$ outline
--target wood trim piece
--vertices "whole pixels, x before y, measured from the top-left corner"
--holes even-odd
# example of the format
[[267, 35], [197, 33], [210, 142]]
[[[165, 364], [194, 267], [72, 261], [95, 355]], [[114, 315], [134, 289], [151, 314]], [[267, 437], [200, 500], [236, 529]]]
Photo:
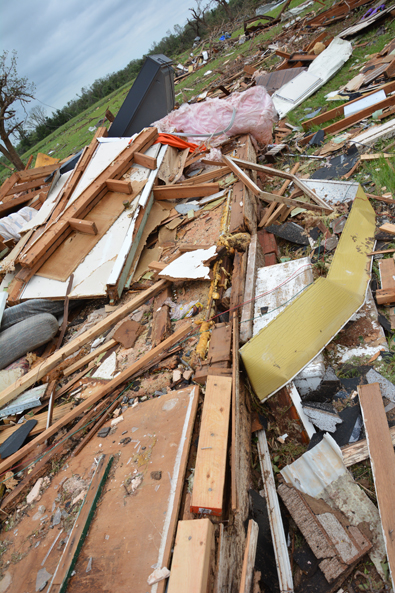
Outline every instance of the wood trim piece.
[[93, 235], [97, 235], [98, 231], [95, 222], [87, 220], [73, 218], [69, 220], [69, 224], [70, 228], [76, 231], [81, 233]]
[[141, 153], [142, 152], [135, 152], [134, 157], [134, 162], [138, 165], [145, 167], [151, 170], [156, 170], [157, 168], [157, 159], [154, 157], [149, 156]]
[[145, 302], [158, 294], [168, 286], [169, 282], [165, 280], [161, 280], [118, 309], [77, 338], [69, 342], [51, 356], [43, 363], [30, 371], [9, 387], [1, 392], [0, 397], [0, 408], [6, 404], [39, 380], [51, 370], [59, 363], [78, 350], [84, 345], [103, 333], [139, 307]]
[[240, 341], [243, 345], [252, 337], [253, 333], [254, 300], [255, 292], [255, 286], [257, 263], [258, 239], [258, 235], [256, 234], [252, 236], [248, 251], [247, 269], [246, 274], [246, 279], [243, 300], [244, 305], [243, 305], [241, 313], [240, 330]]
[[190, 508], [191, 512], [200, 514], [207, 513], [217, 516], [221, 515], [223, 511], [223, 504], [225, 480], [228, 437], [231, 397], [232, 381], [231, 377], [208, 376], [206, 385], [206, 389], [198, 447], [193, 488]]
[[365, 429], [373, 474], [386, 551], [393, 585], [395, 581], [395, 507], [394, 503], [395, 481], [395, 456], [379, 383], [358, 386], [358, 392]]
[[[368, 445], [366, 438], [355, 443], [347, 445], [341, 448], [344, 463], [348, 467], [365, 460], [369, 457]], [[389, 428], [389, 431], [393, 447], [395, 447], [395, 426]]]
[[266, 501], [276, 561], [278, 575], [280, 587], [280, 591], [293, 591], [293, 581], [287, 545], [279, 504], [274, 478], [270, 454], [267, 442], [266, 434], [264, 430], [260, 430], [257, 434], [258, 438], [258, 451]]
[[157, 186], [153, 188], [154, 198], [157, 200], [173, 200], [189, 198], [198, 198], [212, 195], [218, 192], [220, 188], [218, 183], [207, 183], [205, 184], [198, 184], [189, 186], [181, 185], [181, 184], [165, 186]]
[[205, 518], [197, 520], [187, 520], [178, 522], [173, 558], [171, 568], [171, 572], [168, 584], [168, 593], [206, 593], [209, 589], [209, 583], [211, 559], [212, 552], [214, 549], [214, 526], [209, 519]]

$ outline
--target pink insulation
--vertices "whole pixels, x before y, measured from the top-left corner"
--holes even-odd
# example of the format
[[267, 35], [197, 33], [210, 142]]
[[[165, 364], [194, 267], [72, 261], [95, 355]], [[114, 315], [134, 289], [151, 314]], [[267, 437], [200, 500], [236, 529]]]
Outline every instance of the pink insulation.
[[233, 107], [236, 111], [235, 119], [232, 126], [226, 133], [207, 140], [212, 145], [217, 145], [228, 138], [238, 134], [249, 133], [261, 144], [270, 144], [272, 137], [272, 128], [277, 118], [277, 113], [271, 98], [263, 86], [257, 86], [240, 93], [235, 92], [225, 99], [207, 99], [203, 102], [192, 104], [185, 103], [177, 110], [173, 111], [165, 117], [152, 124], [162, 133], [183, 132], [188, 134], [188, 140], [192, 142], [204, 142], [203, 138], [195, 138], [193, 134], [214, 134], [227, 128], [232, 120]]

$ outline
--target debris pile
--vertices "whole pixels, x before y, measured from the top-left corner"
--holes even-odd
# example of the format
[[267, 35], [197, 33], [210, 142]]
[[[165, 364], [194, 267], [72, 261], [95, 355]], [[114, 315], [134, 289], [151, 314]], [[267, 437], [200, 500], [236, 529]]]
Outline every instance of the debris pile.
[[107, 590], [168, 592], [195, 591], [288, 592], [391, 591], [395, 568], [395, 520], [393, 500], [395, 485], [395, 255], [394, 192], [395, 80], [394, 7], [357, 0], [316, 8], [311, 1], [295, 8], [284, 2], [275, 17], [261, 13], [245, 22], [243, 40], [224, 36], [209, 49], [202, 42], [187, 61], [177, 65], [176, 89], [213, 58], [271, 31], [274, 35], [248, 59], [229, 64], [200, 95], [130, 137], [113, 137], [105, 126], [98, 127], [90, 144], [70, 158], [13, 173], [0, 187], [0, 355], [1, 591]]

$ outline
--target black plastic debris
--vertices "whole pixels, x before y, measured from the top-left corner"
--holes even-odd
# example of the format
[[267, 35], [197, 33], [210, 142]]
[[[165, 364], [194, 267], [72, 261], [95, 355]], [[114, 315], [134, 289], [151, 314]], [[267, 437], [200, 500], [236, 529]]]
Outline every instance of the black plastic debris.
[[306, 236], [304, 228], [300, 226], [293, 222], [288, 222], [282, 225], [271, 225], [265, 228], [267, 231], [277, 236], [278, 237], [297, 244], [307, 246], [309, 245], [309, 241], [307, 236]]
[[349, 172], [356, 163], [359, 157], [358, 148], [354, 145], [352, 145], [346, 154], [342, 154], [331, 159], [330, 159], [328, 167], [323, 167], [317, 170], [312, 174], [311, 179], [324, 179], [328, 180], [332, 179], [339, 178]]
[[316, 132], [309, 142], [308, 145], [311, 146], [320, 146], [322, 145], [324, 140], [325, 134], [323, 130], [318, 130], [320, 131]]
[[36, 425], [38, 420], [30, 419], [23, 424], [9, 437], [1, 444], [0, 449], [0, 458], [5, 459], [19, 450], [24, 444], [29, 434]]

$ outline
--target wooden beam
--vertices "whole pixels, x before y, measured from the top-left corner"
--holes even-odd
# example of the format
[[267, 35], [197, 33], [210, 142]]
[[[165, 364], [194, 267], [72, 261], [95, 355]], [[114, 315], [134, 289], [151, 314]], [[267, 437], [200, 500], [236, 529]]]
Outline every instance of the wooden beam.
[[15, 184], [19, 181], [20, 177], [19, 178], [19, 173], [16, 172], [6, 179], [0, 188], [0, 201], [2, 201], [7, 194], [7, 192], [13, 188]]
[[214, 551], [214, 526], [208, 518], [203, 519], [179, 521], [178, 524], [170, 575], [168, 586], [167, 593], [207, 593], [209, 590], [209, 585], [211, 561], [212, 552]]
[[157, 159], [154, 157], [149, 156], [141, 153], [142, 152], [135, 152], [134, 157], [134, 162], [138, 165], [145, 167], [151, 170], [156, 170], [157, 168]]
[[203, 173], [199, 175], [196, 175], [190, 178], [185, 179], [178, 184], [184, 186], [189, 185], [195, 185], [201, 183], [205, 183], [215, 179], [217, 179], [229, 174], [231, 172], [228, 166], [224, 166], [226, 167], [221, 167], [214, 170]]
[[366, 434], [373, 475], [384, 539], [393, 587], [395, 583], [395, 507], [394, 503], [395, 481], [395, 456], [381, 392], [379, 383], [371, 384], [358, 386], [358, 392]]
[[123, 193], [129, 195], [131, 195], [133, 192], [132, 182], [129, 180], [118, 180], [110, 179], [105, 182], [109, 191]]
[[128, 169], [133, 159], [134, 153], [142, 148], [146, 149], [153, 143], [157, 135], [156, 128], [149, 128], [138, 135], [132, 144], [127, 146], [115, 160], [85, 189], [72, 205], [65, 210], [58, 221], [53, 223], [39, 239], [20, 257], [19, 262], [23, 267], [31, 268], [39, 261], [43, 264], [49, 256], [49, 248], [61, 237], [63, 237], [62, 241], [66, 239], [72, 231], [68, 223], [71, 218], [84, 218], [86, 215], [107, 192], [108, 190], [106, 183], [107, 179], [113, 179], [122, 176]]
[[252, 519], [249, 520], [245, 548], [239, 593], [251, 593], [254, 571], [259, 527], [257, 523]]
[[68, 367], [63, 371], [63, 376], [68, 376], [72, 374], [96, 358], [101, 354], [108, 351], [119, 343], [115, 340], [111, 339], [95, 349], [94, 351], [88, 354], [84, 357], [80, 359]]
[[120, 307], [110, 315], [82, 334], [77, 338], [69, 342], [51, 356], [44, 362], [30, 371], [6, 389], [1, 392], [0, 397], [0, 407], [2, 407], [38, 381], [61, 362], [84, 345], [103, 333], [117, 323], [122, 320], [125, 316], [139, 308], [145, 302], [158, 294], [168, 286], [169, 282], [165, 280], [160, 280], [151, 287], [141, 293], [124, 305]]
[[219, 517], [223, 511], [223, 504], [225, 480], [228, 436], [232, 385], [232, 377], [226, 377], [208, 376], [207, 380], [198, 447], [193, 488], [190, 509], [194, 513], [208, 513]]
[[35, 180], [24, 183], [18, 184], [15, 185], [6, 192], [5, 196], [13, 195], [20, 192], [28, 191], [28, 190], [37, 188], [44, 184], [46, 177], [42, 177]]
[[97, 235], [98, 231], [95, 222], [87, 220], [83, 220], [74, 218], [70, 218], [69, 221], [69, 225], [73, 230], [81, 233], [93, 235]]
[[[58, 430], [72, 421], [83, 412], [89, 408], [144, 368], [146, 368], [155, 361], [159, 355], [176, 344], [179, 341], [185, 338], [192, 331], [192, 327], [188, 322], [182, 326], [167, 339], [158, 346], [152, 349], [131, 365], [118, 374], [116, 377], [100, 387], [89, 397], [43, 432], [33, 440], [2, 462], [0, 464], [0, 474], [2, 474], [15, 464], [33, 451], [37, 444], [41, 444], [58, 432]], [[57, 354], [66, 347], [63, 347]]]
[[188, 186], [184, 186], [179, 184], [166, 186], [157, 186], [153, 188], [154, 198], [157, 200], [173, 200], [189, 198], [196, 198], [209, 196], [218, 192], [220, 188], [218, 183], [207, 183], [205, 184], [200, 184]]
[[20, 171], [18, 173], [19, 180], [22, 181], [34, 180], [44, 176], [49, 176], [51, 173], [60, 168], [60, 163], [55, 163], [41, 167]]

